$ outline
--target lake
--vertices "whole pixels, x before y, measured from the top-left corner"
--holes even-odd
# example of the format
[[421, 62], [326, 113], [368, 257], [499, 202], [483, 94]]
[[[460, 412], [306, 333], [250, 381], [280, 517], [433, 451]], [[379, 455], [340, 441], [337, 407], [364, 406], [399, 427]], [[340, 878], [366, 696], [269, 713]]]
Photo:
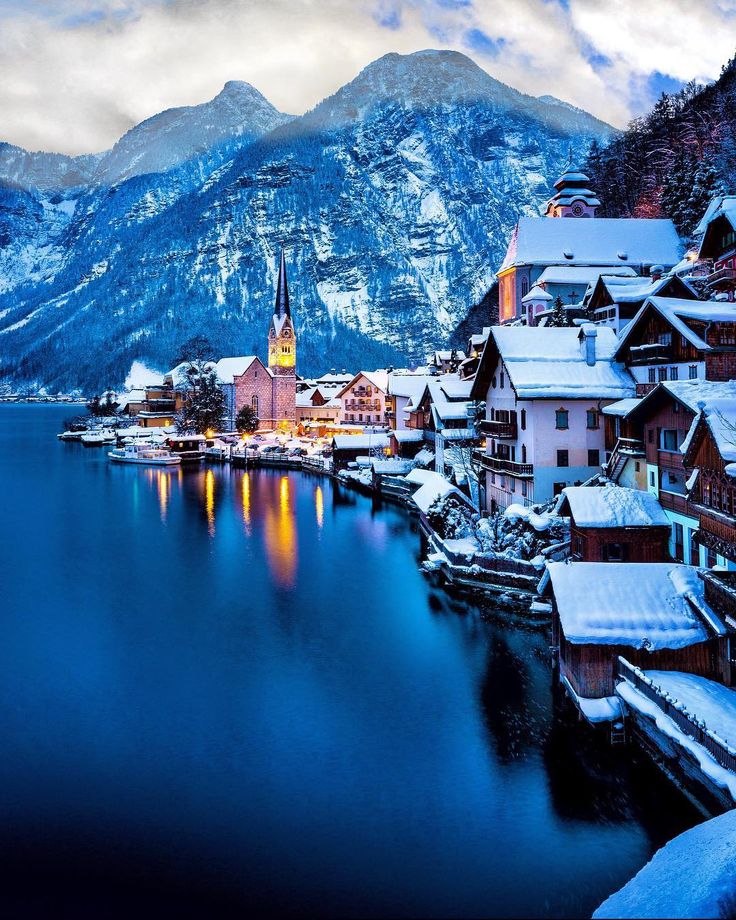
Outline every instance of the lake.
[[209, 468], [169, 471], [110, 465], [104, 451], [56, 441], [69, 406], [0, 406], [3, 541], [1, 563], [3, 641], [0, 645], [0, 842], [0, 915], [95, 917], [241, 915], [245, 912], [363, 916], [586, 916], [642, 866], [661, 843], [699, 820], [683, 799], [631, 749], [610, 749], [561, 712], [553, 695], [548, 632], [452, 598], [420, 572], [420, 536], [410, 515], [311, 474]]

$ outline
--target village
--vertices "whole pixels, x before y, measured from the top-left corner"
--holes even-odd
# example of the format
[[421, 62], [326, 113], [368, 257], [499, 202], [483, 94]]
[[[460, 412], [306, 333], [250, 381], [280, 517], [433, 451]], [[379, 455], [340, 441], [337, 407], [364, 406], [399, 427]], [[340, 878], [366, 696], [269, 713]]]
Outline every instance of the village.
[[736, 196], [713, 199], [698, 227], [699, 248], [685, 253], [671, 220], [596, 218], [599, 201], [586, 176], [571, 165], [558, 180], [543, 217], [520, 217], [498, 270], [498, 322], [475, 331], [464, 349], [435, 350], [420, 367], [365, 370], [331, 368], [314, 380], [298, 376], [297, 341], [299, 310], [290, 303], [286, 255], [281, 251], [265, 361], [257, 354], [208, 360], [194, 354], [162, 376], [148, 372], [128, 391], [106, 394], [94, 404], [107, 410], [58, 436], [109, 449], [110, 461], [172, 466], [205, 462], [301, 469], [403, 505], [417, 516], [426, 543], [424, 569], [459, 591], [481, 592], [521, 610], [530, 621], [551, 624], [551, 648], [555, 678], [582, 720], [614, 744], [638, 742], [705, 814], [717, 814], [736, 805], [736, 661], [731, 646], [736, 637]]

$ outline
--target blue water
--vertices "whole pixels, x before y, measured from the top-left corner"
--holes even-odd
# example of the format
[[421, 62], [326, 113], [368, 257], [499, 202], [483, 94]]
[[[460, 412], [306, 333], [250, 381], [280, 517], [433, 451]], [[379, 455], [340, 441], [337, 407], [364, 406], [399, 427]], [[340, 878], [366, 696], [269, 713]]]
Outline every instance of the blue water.
[[575, 724], [554, 718], [547, 634], [451, 598], [419, 572], [420, 538], [407, 514], [306, 474], [217, 468], [174, 472], [110, 466], [103, 451], [55, 441], [68, 407], [0, 406], [2, 641], [0, 645], [0, 915], [93, 917], [241, 915], [245, 912], [343, 915], [584, 916], [629, 878], [662, 842], [696, 820], [682, 800], [644, 763], [594, 742]]

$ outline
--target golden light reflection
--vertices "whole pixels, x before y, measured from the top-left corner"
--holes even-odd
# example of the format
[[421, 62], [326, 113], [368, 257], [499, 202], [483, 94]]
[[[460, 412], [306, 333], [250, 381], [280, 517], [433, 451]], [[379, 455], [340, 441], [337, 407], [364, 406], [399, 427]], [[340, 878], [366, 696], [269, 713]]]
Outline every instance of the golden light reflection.
[[282, 476], [278, 485], [278, 509], [269, 502], [265, 513], [264, 528], [265, 544], [270, 567], [276, 581], [283, 586], [290, 587], [294, 584], [297, 562], [296, 526], [291, 497], [291, 484], [288, 476]]
[[322, 529], [324, 520], [324, 501], [323, 492], [321, 486], [317, 486], [315, 490], [315, 504], [317, 525], [319, 529]]
[[248, 533], [250, 533], [251, 517], [251, 499], [250, 488], [251, 484], [250, 479], [250, 475], [248, 472], [244, 472], [241, 480], [242, 500], [242, 505], [243, 517]]
[[208, 530], [211, 537], [213, 537], [215, 532], [215, 477], [212, 470], [208, 469], [205, 473], [205, 507], [208, 523]]
[[161, 518], [162, 522], [165, 522], [167, 517], [167, 511], [170, 498], [171, 483], [168, 474], [158, 469], [158, 479], [157, 486]]

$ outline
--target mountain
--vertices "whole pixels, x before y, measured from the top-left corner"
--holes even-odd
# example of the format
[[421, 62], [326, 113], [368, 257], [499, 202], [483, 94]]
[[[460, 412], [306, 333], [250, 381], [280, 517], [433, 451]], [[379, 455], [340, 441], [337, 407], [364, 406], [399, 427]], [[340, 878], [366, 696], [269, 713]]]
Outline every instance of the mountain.
[[[358, 367], [399, 360], [422, 360], [426, 351], [447, 341], [457, 325], [487, 292], [515, 221], [522, 214], [538, 213], [569, 154], [584, 156], [592, 141], [607, 142], [614, 130], [582, 111], [524, 95], [492, 78], [468, 58], [455, 52], [429, 51], [403, 56], [390, 53], [367, 67], [356, 78], [302, 117], [288, 119], [273, 110], [274, 126], [265, 117], [254, 130], [209, 145], [205, 117], [165, 113], [134, 129], [97, 163], [95, 180], [76, 198], [67, 226], [50, 234], [48, 262], [39, 256], [32, 230], [34, 214], [51, 221], [38, 190], [3, 217], [10, 192], [0, 190], [0, 232], [16, 249], [24, 239], [32, 264], [0, 293], [0, 372], [8, 380], [90, 388], [121, 381], [134, 358], [164, 367], [184, 338], [204, 331], [222, 354], [262, 352], [273, 295], [279, 249], [286, 247], [299, 345], [299, 370], [305, 374], [333, 366]], [[244, 84], [227, 84], [224, 97], [259, 101]], [[167, 167], [167, 138], [192, 157]], [[107, 168], [123, 180], [111, 185], [99, 183]], [[71, 209], [71, 198], [60, 193], [64, 208]]]
[[635, 120], [603, 150], [594, 143], [585, 168], [602, 202], [598, 215], [612, 217], [671, 217], [681, 235], [692, 240], [695, 229], [712, 197], [720, 193], [736, 194], [736, 56], [723, 69], [718, 80], [706, 86], [690, 83], [677, 93], [663, 94], [648, 116]]

